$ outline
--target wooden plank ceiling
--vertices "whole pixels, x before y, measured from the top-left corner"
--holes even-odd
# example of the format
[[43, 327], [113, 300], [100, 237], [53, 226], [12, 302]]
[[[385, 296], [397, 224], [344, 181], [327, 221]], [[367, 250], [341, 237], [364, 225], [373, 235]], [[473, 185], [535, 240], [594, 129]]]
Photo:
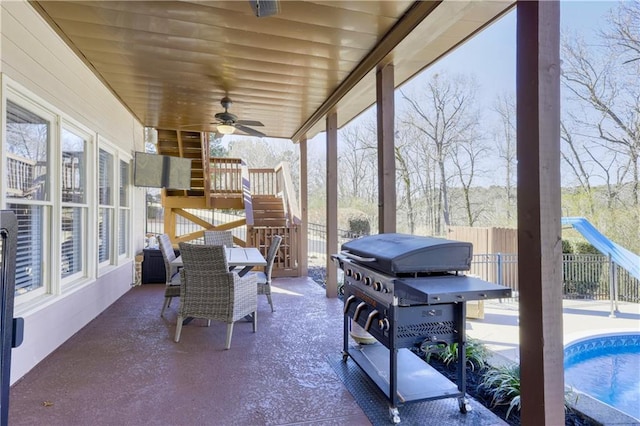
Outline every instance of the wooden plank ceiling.
[[298, 140], [306, 135], [309, 139], [325, 129], [324, 117], [329, 110], [337, 107], [339, 127], [344, 125], [375, 102], [375, 68], [378, 63], [394, 62], [397, 87], [513, 6], [511, 1], [366, 1], [330, 1], [279, 1], [280, 12], [270, 17], [256, 17], [249, 1], [36, 1], [30, 2], [122, 101], [144, 126], [167, 129], [213, 130], [214, 114], [224, 111], [219, 101], [226, 95], [234, 101], [229, 110], [241, 120], [257, 120], [265, 125], [255, 128], [268, 136]]

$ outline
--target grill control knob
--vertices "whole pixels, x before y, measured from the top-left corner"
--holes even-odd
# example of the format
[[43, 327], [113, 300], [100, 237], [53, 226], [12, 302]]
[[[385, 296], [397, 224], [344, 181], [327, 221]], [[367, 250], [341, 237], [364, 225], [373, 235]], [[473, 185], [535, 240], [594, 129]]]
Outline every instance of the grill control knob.
[[376, 291], [381, 291], [382, 289], [382, 283], [378, 281], [377, 281], [373, 283], [373, 289]]
[[388, 331], [390, 327], [390, 326], [389, 322], [387, 318], [384, 318], [380, 320], [379, 319], [378, 323], [380, 330], [384, 331]]
[[351, 277], [353, 272], [352, 269], [348, 268], [347, 270], [346, 268], [345, 274], [346, 276]]
[[368, 276], [364, 278], [364, 283], [366, 286], [370, 286], [371, 285], [371, 281], [372, 281], [371, 277]]
[[355, 272], [354, 275], [354, 277], [356, 281], [360, 281], [362, 278], [362, 274], [359, 272]]

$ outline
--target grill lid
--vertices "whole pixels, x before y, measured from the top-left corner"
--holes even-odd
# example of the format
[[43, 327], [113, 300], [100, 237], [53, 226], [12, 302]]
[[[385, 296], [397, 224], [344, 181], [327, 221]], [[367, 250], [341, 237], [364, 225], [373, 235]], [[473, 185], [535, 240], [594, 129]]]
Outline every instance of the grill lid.
[[457, 241], [434, 237], [427, 237], [395, 233], [385, 233], [358, 238], [342, 245], [342, 253], [362, 264], [382, 272], [395, 275], [410, 273], [424, 273], [469, 270], [473, 252], [471, 243]]

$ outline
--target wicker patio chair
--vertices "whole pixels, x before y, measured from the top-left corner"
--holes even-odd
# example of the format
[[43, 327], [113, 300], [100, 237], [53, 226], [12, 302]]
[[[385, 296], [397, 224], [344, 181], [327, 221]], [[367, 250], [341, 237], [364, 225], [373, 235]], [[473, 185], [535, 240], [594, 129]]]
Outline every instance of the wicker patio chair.
[[228, 248], [233, 248], [233, 236], [231, 231], [204, 231], [204, 245], [222, 245]]
[[165, 281], [166, 285], [164, 295], [165, 298], [161, 312], [161, 317], [163, 316], [164, 312], [170, 305], [172, 298], [180, 296], [180, 289], [181, 279], [177, 266], [170, 264], [176, 257], [176, 256], [169, 237], [167, 234], [161, 234], [158, 239], [159, 241], [159, 247], [162, 253], [164, 262], [166, 276]]
[[256, 281], [255, 276], [247, 275], [241, 278], [237, 273], [229, 272], [225, 249], [221, 246], [180, 243], [179, 247], [181, 252], [184, 267], [181, 271], [182, 282], [178, 315], [175, 337], [175, 341], [179, 342], [184, 318], [203, 318], [209, 320], [208, 326], [212, 320], [225, 322], [227, 326], [226, 342], [225, 349], [230, 348], [234, 322], [251, 315], [253, 320], [253, 332], [257, 330], [257, 304]]
[[276, 256], [282, 240], [282, 236], [278, 235], [274, 235], [269, 246], [266, 260], [267, 264], [264, 269], [264, 272], [254, 272], [250, 275], [255, 275], [257, 283], [257, 294], [267, 296], [267, 300], [271, 307], [271, 311], [274, 312], [274, 309], [271, 294], [271, 290], [272, 272]]

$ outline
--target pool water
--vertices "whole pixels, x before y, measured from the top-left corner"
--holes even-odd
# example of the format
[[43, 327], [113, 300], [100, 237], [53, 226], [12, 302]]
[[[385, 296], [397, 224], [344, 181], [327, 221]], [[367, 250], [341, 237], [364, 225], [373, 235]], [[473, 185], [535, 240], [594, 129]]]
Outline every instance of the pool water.
[[619, 410], [640, 420], [640, 334], [619, 334], [593, 337], [569, 345], [564, 349], [565, 357], [564, 365], [565, 375], [565, 385], [589, 395]]

